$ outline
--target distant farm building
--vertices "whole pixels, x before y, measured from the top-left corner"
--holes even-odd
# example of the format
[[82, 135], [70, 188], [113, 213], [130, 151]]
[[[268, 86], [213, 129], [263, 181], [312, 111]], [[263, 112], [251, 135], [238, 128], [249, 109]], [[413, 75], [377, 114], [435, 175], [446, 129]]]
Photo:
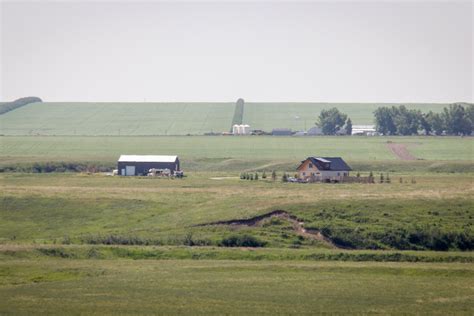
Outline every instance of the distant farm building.
[[377, 133], [374, 125], [353, 125], [352, 128], [352, 135], [365, 135], [372, 136], [377, 135]]
[[180, 171], [180, 162], [178, 156], [152, 155], [121, 155], [118, 161], [118, 174], [124, 176], [128, 176], [147, 175], [150, 169], [158, 169], [162, 170], [169, 169], [173, 175], [176, 171]]
[[272, 130], [272, 135], [275, 136], [291, 136], [292, 134], [292, 130], [287, 128], [276, 128]]
[[316, 136], [323, 135], [322, 128], [315, 126], [311, 128], [307, 131], [307, 135], [310, 136]]
[[297, 131], [292, 135], [295, 136], [307, 136], [307, 132], [303, 131]]
[[250, 133], [250, 126], [246, 124], [240, 124], [242, 125], [234, 124], [232, 128], [232, 133], [235, 135], [249, 135]]
[[303, 160], [297, 168], [298, 174], [298, 178], [302, 180], [309, 181], [309, 180], [326, 182], [329, 181], [335, 181], [339, 182], [343, 180], [344, 177], [348, 177], [351, 169], [344, 160], [340, 157], [308, 157], [307, 159]]

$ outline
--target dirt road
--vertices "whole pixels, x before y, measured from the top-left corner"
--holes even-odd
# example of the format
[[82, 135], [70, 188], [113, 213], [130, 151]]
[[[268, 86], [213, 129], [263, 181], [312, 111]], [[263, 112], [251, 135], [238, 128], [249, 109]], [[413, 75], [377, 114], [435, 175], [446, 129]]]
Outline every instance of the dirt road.
[[387, 143], [387, 145], [390, 150], [398, 159], [403, 160], [416, 160], [417, 158], [409, 152], [406, 144], [396, 143]]

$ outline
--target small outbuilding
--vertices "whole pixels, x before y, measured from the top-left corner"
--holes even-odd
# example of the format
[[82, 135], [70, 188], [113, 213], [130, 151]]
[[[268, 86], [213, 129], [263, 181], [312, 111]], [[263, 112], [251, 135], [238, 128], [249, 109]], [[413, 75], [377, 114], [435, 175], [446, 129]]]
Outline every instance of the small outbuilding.
[[292, 134], [292, 130], [287, 128], [276, 128], [272, 130], [272, 135], [275, 136], [291, 136]]
[[172, 174], [180, 170], [180, 162], [178, 156], [174, 155], [121, 155], [118, 161], [118, 174], [124, 176], [128, 176], [147, 175], [150, 169], [169, 169]]
[[338, 182], [342, 181], [344, 177], [348, 177], [351, 169], [344, 160], [340, 157], [309, 157], [304, 160], [300, 164], [297, 169], [299, 179], [306, 181], [320, 181], [325, 182], [334, 181]]
[[315, 126], [311, 128], [307, 131], [307, 135], [310, 136], [318, 136], [323, 135], [322, 128]]

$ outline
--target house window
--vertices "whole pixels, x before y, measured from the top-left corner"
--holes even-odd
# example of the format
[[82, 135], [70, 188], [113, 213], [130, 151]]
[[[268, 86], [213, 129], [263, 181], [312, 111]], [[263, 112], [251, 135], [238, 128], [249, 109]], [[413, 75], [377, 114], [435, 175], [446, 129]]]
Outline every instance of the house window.
[[312, 163], [309, 163], [309, 168], [310, 170], [313, 166]]
[[305, 172], [301, 173], [304, 175], [302, 176], [305, 176]]
[[338, 171], [337, 176], [340, 176], [340, 173]]

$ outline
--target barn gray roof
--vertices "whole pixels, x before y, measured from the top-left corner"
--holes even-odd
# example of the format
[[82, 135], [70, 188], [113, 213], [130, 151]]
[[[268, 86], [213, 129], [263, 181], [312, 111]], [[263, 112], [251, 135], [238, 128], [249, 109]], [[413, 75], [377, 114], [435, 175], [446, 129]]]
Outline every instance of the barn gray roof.
[[308, 159], [310, 159], [313, 164], [319, 169], [321, 170], [340, 171], [350, 171], [352, 170], [347, 164], [341, 157], [308, 157], [306, 160], [302, 161], [302, 163]]
[[174, 162], [177, 160], [178, 156], [174, 155], [121, 155], [118, 161], [121, 162]]

